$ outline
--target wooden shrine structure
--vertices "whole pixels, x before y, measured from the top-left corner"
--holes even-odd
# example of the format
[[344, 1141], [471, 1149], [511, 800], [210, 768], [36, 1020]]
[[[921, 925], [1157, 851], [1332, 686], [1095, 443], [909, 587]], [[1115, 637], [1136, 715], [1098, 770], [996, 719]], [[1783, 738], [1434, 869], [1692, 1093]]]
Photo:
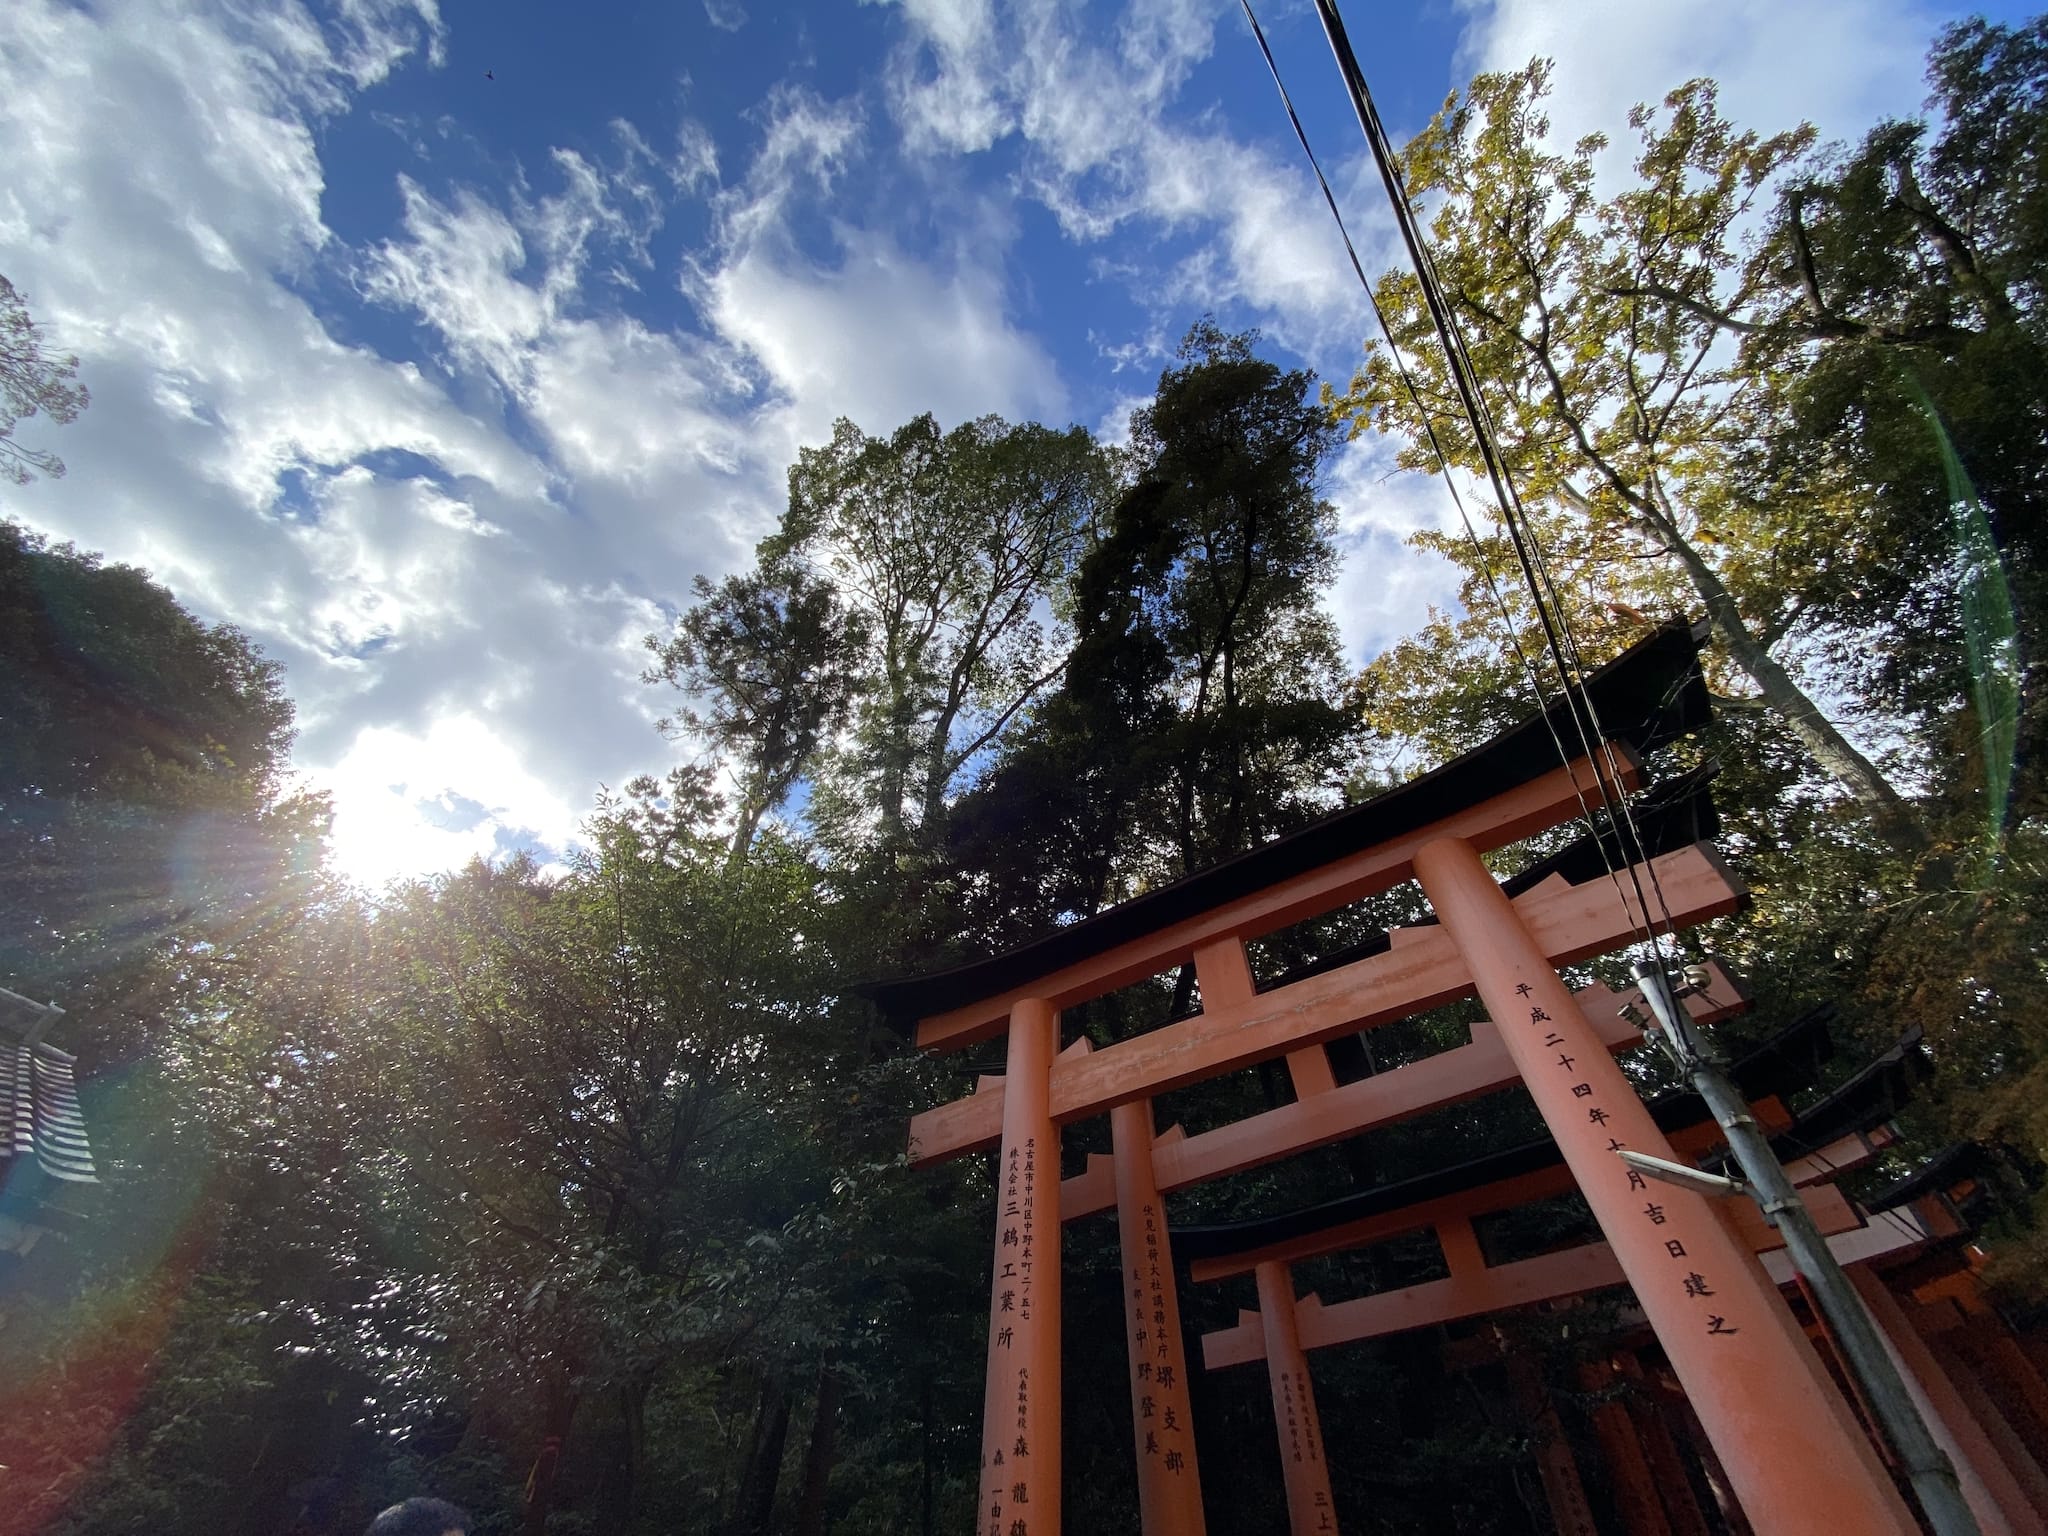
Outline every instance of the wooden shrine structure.
[[76, 1058], [54, 1047], [43, 1037], [64, 1012], [0, 986], [0, 1276], [11, 1261], [26, 1255], [43, 1237], [77, 1224], [70, 1198], [79, 1188], [99, 1182], [75, 1081]]
[[[1627, 999], [1599, 987], [1574, 995], [1557, 968], [1626, 947], [1650, 920], [1689, 926], [1735, 910], [1744, 894], [1707, 844], [1689, 840], [1683, 793], [1659, 821], [1647, 867], [1611, 880], [1590, 845], [1500, 884], [1480, 857], [1566, 823], [1640, 785], [1640, 754], [1704, 723], [1708, 706], [1693, 633], [1672, 625], [1644, 640], [1587, 681], [1606, 740], [1567, 767], [1555, 743], [1581, 739], [1563, 705], [1408, 783], [1224, 863], [975, 964], [860, 989], [934, 1052], [1003, 1039], [1006, 1071], [912, 1120], [909, 1146], [917, 1165], [997, 1149], [978, 1536], [1055, 1536], [1060, 1528], [1060, 1250], [1064, 1222], [1115, 1207], [1127, 1304], [1128, 1385], [1144, 1536], [1201, 1536], [1204, 1520], [1166, 1194], [1522, 1083], [1551, 1134], [1530, 1165], [1399, 1198], [1370, 1190], [1355, 1219], [1328, 1213], [1206, 1252], [1193, 1275], [1255, 1274], [1260, 1311], [1204, 1344], [1208, 1366], [1267, 1361], [1293, 1533], [1337, 1529], [1306, 1353], [1312, 1348], [1625, 1282], [1742, 1512], [1770, 1536], [1902, 1536], [1917, 1526], [1760, 1252], [1770, 1234], [1725, 1203], [1672, 1187], [1650, 1188], [1614, 1154], [1622, 1147], [1674, 1159], [1714, 1142], [1712, 1122], [1643, 1103], [1614, 1057], [1642, 1037], [1618, 1012]], [[1450, 1273], [1433, 1287], [1330, 1306], [1296, 1296], [1288, 1264], [1394, 1231], [1434, 1230]], [[1435, 916], [1262, 987], [1245, 944], [1414, 880]], [[1465, 1045], [1340, 1085], [1327, 1045], [1476, 993], [1487, 1011]], [[1473, 1235], [1473, 1216], [1573, 1188], [1588, 1202], [1604, 1242], [1495, 1268]], [[1201, 1009], [1105, 1048], [1061, 1044], [1060, 1011], [1191, 963]], [[1283, 1060], [1295, 1102], [1195, 1135], [1156, 1131], [1151, 1101], [1167, 1091]], [[1106, 1114], [1113, 1152], [1062, 1178], [1060, 1128]], [[1839, 1241], [1857, 1235], [1857, 1218], [1821, 1178], [1811, 1178], [1809, 1203]], [[1680, 1000], [1704, 1020], [1733, 1006], [1733, 990], [1719, 974]], [[1788, 1120], [1766, 1085], [1757, 1107], [1769, 1124]], [[1638, 889], [1658, 892], [1657, 911], [1641, 911]]]
[[[1808, 1082], [1807, 1056], [1824, 1041], [1827, 1009], [1809, 1016], [1735, 1066], [1732, 1073], [1874, 1318], [1986, 1536], [2048, 1536], [2048, 1476], [2040, 1459], [2048, 1442], [2048, 1381], [1978, 1288], [1961, 1202], [1973, 1185], [1965, 1170], [1931, 1168], [1860, 1206], [1834, 1186], [1840, 1176], [1866, 1167], [1897, 1139], [1891, 1122], [1905, 1099], [1918, 1039], [1906, 1040], [1795, 1119], [1783, 1096]], [[1266, 1361], [1280, 1403], [1291, 1393], [1300, 1423], [1313, 1424], [1306, 1352], [1540, 1303], [1557, 1304], [1625, 1282], [1611, 1245], [1592, 1241], [1504, 1261], [1491, 1253], [1478, 1225], [1487, 1218], [1568, 1192], [1572, 1182], [1555, 1143], [1547, 1138], [1441, 1171], [1270, 1219], [1175, 1231], [1176, 1247], [1198, 1283], [1256, 1275], [1261, 1308], [1202, 1340], [1207, 1369]], [[1709, 1527], [1696, 1490], [1703, 1483], [1728, 1529], [1748, 1528], [1719, 1463], [1647, 1329], [1624, 1323], [1607, 1360], [1581, 1369], [1580, 1390], [1609, 1396], [1589, 1416], [1626, 1536], [1706, 1536]], [[1557, 1411], [1529, 1359], [1490, 1349], [1482, 1333], [1462, 1349], [1468, 1363], [1497, 1365], [1539, 1448], [1537, 1470], [1555, 1529], [1589, 1536], [1597, 1529]], [[1297, 1298], [1293, 1265], [1425, 1231], [1433, 1233], [1447, 1276], [1327, 1305], [1316, 1294]], [[1721, 1212], [1789, 1298], [1819, 1357], [1854, 1401], [1825, 1328], [1795, 1281], [1780, 1238], [1750, 1201], [1730, 1201]], [[1689, 1158], [1715, 1149], [1719, 1131], [1697, 1094], [1678, 1090], [1647, 1105], [1675, 1149]], [[1940, 1358], [1940, 1334], [1967, 1325], [1976, 1348], [1968, 1362]], [[1633, 1402], [1611, 1401], [1618, 1381], [1634, 1383]], [[1313, 1487], [1305, 1512], [1316, 1513], [1328, 1488]], [[1664, 1186], [1643, 1192], [1661, 1210]]]

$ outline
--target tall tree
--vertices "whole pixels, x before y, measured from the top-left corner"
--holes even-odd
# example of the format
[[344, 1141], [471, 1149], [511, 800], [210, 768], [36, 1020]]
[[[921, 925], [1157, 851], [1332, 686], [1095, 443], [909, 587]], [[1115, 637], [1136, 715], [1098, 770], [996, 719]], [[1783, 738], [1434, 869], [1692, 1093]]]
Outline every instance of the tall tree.
[[[1981, 744], [1999, 728], [2016, 728], [2020, 773], [2015, 812], [2040, 795], [2039, 759], [2048, 702], [2042, 688], [2043, 600], [2044, 506], [2048, 504], [2048, 348], [2041, 308], [2048, 277], [2048, 20], [2014, 28], [1972, 20], [1945, 31], [1929, 57], [1933, 120], [1881, 123], [1857, 147], [1788, 187], [1774, 218], [1766, 255], [1784, 275], [1773, 304], [1758, 315], [1711, 314], [1741, 345], [1747, 365], [1777, 380], [1768, 433], [1751, 465], [1758, 499], [1832, 503], [1854, 531], [1856, 561], [1830, 558], [1803, 591], [1802, 624], [1832, 639], [1835, 663], [1880, 709], [1923, 725], [1933, 761], [1982, 767]], [[1971, 634], [1971, 610], [1986, 582], [2010, 590], [2018, 654], [2000, 654], [1997, 638]], [[2020, 694], [2011, 722], [1983, 718], [1985, 671]], [[1973, 548], [1974, 501], [1988, 520], [1991, 548]]]
[[1192, 329], [1149, 405], [1134, 417], [1127, 489], [1077, 570], [1071, 590], [1077, 638], [1062, 679], [959, 810], [951, 862], [970, 873], [969, 902], [993, 936], [1017, 937], [1120, 899], [1144, 883], [1177, 877], [1288, 829], [1336, 803], [1358, 724], [1344, 704], [1336, 631], [1321, 603], [1336, 570], [1332, 508], [1319, 496], [1319, 470], [1337, 435], [1306, 371], [1286, 371], [1255, 353], [1253, 336], [1227, 335], [1206, 321]]
[[[1932, 1137], [1993, 1137], [2042, 1158], [2043, 971], [2028, 929], [2041, 866], [2042, 491], [2048, 466], [2041, 323], [2044, 147], [2048, 147], [2048, 31], [1971, 22], [1945, 32], [1931, 55], [1934, 123], [1887, 123], [1832, 158], [1762, 157], [1767, 143], [1708, 122], [1711, 94], [1694, 84], [1669, 98], [1669, 127], [1647, 113], [1635, 189], [1665, 188], [1653, 206], [1591, 197], [1589, 145], [1565, 157], [1527, 148], [1541, 175], [1514, 168], [1546, 86], [1542, 68], [1474, 84], [1460, 149], [1444, 120], [1410, 153], [1480, 231], [1444, 229], [1480, 359], [1575, 617], [1598, 647], [1698, 587], [1679, 547], [1637, 510], [1633, 489], [1660, 500], [1761, 640], [1823, 666], [1836, 709], [1878, 724], [1912, 774], [1913, 828], [1901, 838], [1865, 838], [1839, 797], [1814, 794], [1814, 739], [1763, 690], [1725, 700], [1714, 732], [1725, 846], [1757, 897], [1742, 921], [1699, 936], [1748, 968], [1769, 1021], [1826, 998], [1842, 1005], [1843, 1029], [1880, 1050], [1916, 1024], [1941, 1064], [1919, 1124]], [[1467, 566], [1468, 618], [1442, 617], [1376, 662], [1359, 683], [1368, 715], [1442, 755], [1488, 732], [1512, 672], [1471, 553], [1436, 539]], [[1997, 835], [1985, 842], [1990, 692], [1972, 686], [1986, 664], [2017, 683], [2018, 774]], [[2032, 1227], [2001, 1244], [2003, 1272], [2035, 1294], [2048, 1267], [2048, 1208], [2037, 1193]], [[1376, 358], [1346, 408], [1414, 430], [1385, 358]], [[2017, 633], [1973, 639], [1971, 608], [1989, 581], [2009, 584]], [[1736, 210], [1746, 195], [1754, 240], [1713, 246], [1697, 196]], [[1673, 378], [1639, 326], [1647, 318], [1686, 338], [1698, 372]], [[1614, 381], [1614, 403], [1576, 412], [1578, 369]], [[1771, 202], [1716, 180], [1747, 165], [1778, 183]], [[1507, 200], [1493, 182], [1564, 188], [1559, 202]], [[1970, 514], [1986, 518], [1996, 558], [1966, 539]], [[1442, 374], [1424, 370], [1425, 394], [1443, 431]], [[1714, 675], [1734, 694], [1740, 653], [1724, 648]], [[1562, 278], [1553, 300], [1533, 283], [1552, 258]], [[1676, 148], [1689, 177], [1660, 183]], [[1574, 197], [1581, 217], [1567, 228], [1553, 219]]]
[[926, 415], [880, 440], [842, 419], [829, 446], [803, 449], [790, 473], [790, 501], [781, 528], [761, 546], [763, 572], [801, 567], [831, 580], [854, 619], [865, 686], [853, 709], [851, 740], [824, 763], [812, 815], [849, 843], [872, 837], [884, 850], [940, 835], [947, 800], [963, 773], [1058, 675], [1064, 660], [1057, 599], [1114, 485], [1112, 463], [1081, 428], [1060, 431], [983, 417], [945, 433]]
[[0, 522], [0, 933], [0, 964], [20, 985], [73, 998], [82, 985], [115, 994], [188, 941], [226, 942], [235, 929], [290, 901], [290, 882], [317, 862], [327, 816], [325, 798], [296, 791], [286, 778], [293, 712], [275, 665], [231, 627], [203, 624], [138, 569], [112, 565]]
[[1227, 335], [1206, 321], [1190, 330], [1175, 366], [1163, 372], [1154, 401], [1132, 419], [1138, 481], [1103, 558], [1127, 551], [1143, 606], [1172, 660], [1179, 713], [1173, 834], [1183, 872], [1264, 840], [1330, 805], [1331, 765], [1342, 757], [1353, 723], [1335, 703], [1340, 677], [1335, 626], [1320, 602], [1336, 574], [1334, 510], [1320, 495], [1320, 470], [1336, 440], [1306, 370], [1286, 371], [1254, 354], [1255, 335]]
[[[1863, 552], [1852, 518], [1836, 503], [1765, 507], [1744, 498], [1734, 462], [1753, 446], [1767, 383], [1724, 339], [1720, 314], [1750, 314], [1776, 297], [1774, 267], [1742, 237], [1781, 177], [1812, 144], [1809, 128], [1770, 136], [1738, 131], [1721, 116], [1713, 82], [1693, 81], [1668, 95], [1663, 115], [1639, 107], [1630, 117], [1640, 142], [1631, 185], [1604, 201], [1595, 190], [1595, 165], [1607, 142], [1596, 134], [1561, 152], [1548, 145], [1549, 66], [1540, 61], [1515, 74], [1484, 74], [1451, 99], [1401, 156], [1409, 195], [1438, 209], [1430, 227], [1434, 262], [1469, 345], [1508, 468], [1529, 504], [1533, 530], [1582, 627], [1696, 603], [1706, 611], [1721, 656], [1845, 791], [1897, 823], [1904, 801], [1880, 769], [1843, 734], [1778, 654], [1802, 612], [1800, 558], [1853, 562]], [[1420, 284], [1410, 272], [1394, 272], [1375, 288], [1394, 341], [1418, 382], [1419, 405], [1409, 397], [1393, 358], [1377, 343], [1336, 407], [1358, 433], [1371, 427], [1403, 438], [1402, 463], [1437, 470], [1430, 427], [1458, 470], [1480, 469], [1480, 448], [1461, 418]], [[1419, 537], [1465, 567], [1467, 609], [1490, 615], [1483, 572], [1514, 570], [1501, 540], [1486, 540], [1477, 553], [1449, 535]]]
[[89, 402], [88, 390], [76, 381], [78, 358], [52, 352], [18, 291], [4, 275], [0, 275], [0, 478], [24, 485], [37, 473], [55, 478], [66, 472], [62, 460], [50, 451], [26, 446], [13, 436], [19, 422], [41, 414], [55, 424], [69, 424]]
[[646, 679], [677, 685], [691, 701], [666, 728], [698, 736], [726, 757], [739, 784], [732, 856], [744, 858], [763, 816], [779, 807], [815, 762], [822, 743], [845, 719], [859, 688], [855, 664], [865, 644], [862, 624], [847, 614], [830, 584], [790, 563], [731, 576], [716, 584], [700, 576], [694, 584], [698, 602], [680, 615], [670, 636], [648, 638], [658, 662]]

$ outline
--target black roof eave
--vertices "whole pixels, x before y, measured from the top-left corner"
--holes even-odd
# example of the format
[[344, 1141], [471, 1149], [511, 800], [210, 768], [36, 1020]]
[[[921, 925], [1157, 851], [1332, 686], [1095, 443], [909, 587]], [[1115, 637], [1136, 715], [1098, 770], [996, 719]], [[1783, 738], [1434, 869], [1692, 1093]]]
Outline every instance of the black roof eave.
[[[1414, 780], [1248, 851], [1014, 949], [942, 971], [859, 983], [847, 990], [873, 1002], [890, 1018], [905, 1024], [988, 998], [1243, 896], [1353, 855], [1517, 788], [1558, 766], [1554, 736], [1574, 741], [1578, 728], [1562, 700], [1544, 715], [1535, 716]], [[1703, 633], [1679, 621], [1661, 627], [1586, 678], [1605, 735], [1641, 753], [1696, 729], [1709, 718], [1710, 704], [1697, 659]]]

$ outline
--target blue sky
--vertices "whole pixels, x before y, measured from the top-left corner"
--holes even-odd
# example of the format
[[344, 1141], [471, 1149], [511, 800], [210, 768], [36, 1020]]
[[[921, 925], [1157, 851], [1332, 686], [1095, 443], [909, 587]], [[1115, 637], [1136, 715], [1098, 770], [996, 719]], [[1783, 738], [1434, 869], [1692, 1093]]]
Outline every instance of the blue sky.
[[[65, 455], [71, 474], [0, 498], [0, 513], [150, 569], [203, 616], [237, 623], [283, 663], [300, 712], [299, 769], [335, 795], [341, 866], [364, 880], [431, 872], [513, 846], [566, 847], [597, 788], [671, 760], [652, 723], [671, 703], [639, 683], [640, 641], [686, 598], [693, 575], [733, 570], [775, 518], [786, 463], [842, 414], [881, 432], [926, 409], [951, 422], [984, 410], [1117, 432], [1178, 336], [1201, 314], [1264, 329], [1275, 352], [1343, 379], [1365, 334], [1362, 302], [1234, 2], [982, 5], [970, 0], [807, 6], [707, 0], [561, 5], [506, 0], [337, 0], [331, 4], [8, 1], [0, 20], [0, 264], [62, 347], [77, 352], [95, 404], [74, 427], [24, 435]], [[1767, 131], [1807, 119], [1837, 138], [1920, 106], [1924, 47], [1953, 9], [1898, 0], [1437, 0], [1345, 10], [1390, 130], [1404, 138], [1474, 69], [1556, 58], [1556, 132], [1621, 129], [1627, 107], [1700, 73], [1718, 77], [1730, 116]], [[1450, 595], [1448, 575], [1400, 540], [1445, 515], [1440, 487], [1388, 472], [1385, 449], [1362, 442], [1330, 468], [1346, 560], [1333, 605], [1355, 662]], [[1310, 6], [1271, 0], [1260, 13], [1369, 263], [1391, 265], [1387, 222]]]

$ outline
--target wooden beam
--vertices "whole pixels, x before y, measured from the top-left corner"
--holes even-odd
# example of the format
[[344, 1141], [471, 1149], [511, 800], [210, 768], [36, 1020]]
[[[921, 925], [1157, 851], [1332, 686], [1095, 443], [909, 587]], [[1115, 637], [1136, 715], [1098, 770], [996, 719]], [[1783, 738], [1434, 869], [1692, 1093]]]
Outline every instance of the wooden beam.
[[[1906, 1206], [1872, 1214], [1867, 1225], [1830, 1238], [1830, 1248], [1838, 1263], [1846, 1266], [1907, 1257], [1939, 1239], [1960, 1234], [1962, 1227], [1941, 1201], [1925, 1197]], [[1782, 1248], [1762, 1256], [1766, 1272], [1782, 1286], [1792, 1284], [1795, 1276], [1788, 1254]]]
[[[1621, 1266], [1603, 1241], [1479, 1270], [1455, 1270], [1450, 1278], [1329, 1305], [1308, 1298], [1297, 1305], [1300, 1340], [1305, 1350], [1347, 1343], [1573, 1295], [1625, 1283]], [[1263, 1323], [1259, 1313], [1241, 1310], [1236, 1327], [1204, 1335], [1204, 1365], [1210, 1369], [1264, 1359]], [[1830, 1186], [1821, 1186], [1802, 1195], [1824, 1234], [1850, 1233], [1861, 1229], [1861, 1218], [1845, 1197]], [[1745, 1236], [1752, 1235], [1750, 1225], [1742, 1222]]]
[[[1198, 1284], [1252, 1273], [1258, 1263], [1276, 1259], [1290, 1264], [1373, 1244], [1436, 1226], [1440, 1220], [1469, 1219], [1570, 1192], [1575, 1187], [1569, 1169], [1561, 1162], [1524, 1174], [1432, 1200], [1387, 1211], [1265, 1247], [1193, 1261], [1191, 1276]], [[1670, 1133], [1669, 1142], [1683, 1156], [1697, 1156], [1718, 1144], [1721, 1130], [1711, 1119]], [[1753, 1102], [1752, 1111], [1761, 1125], [1773, 1132], [1790, 1125], [1792, 1116], [1780, 1100], [1774, 1097]]]
[[[1333, 971], [1221, 1006], [1055, 1066], [1052, 1085], [1054, 1119], [1061, 1125], [1102, 1113], [1119, 1103], [1146, 1098], [1455, 1000], [1473, 990], [1469, 974], [1446, 935], [1437, 926], [1394, 930], [1390, 949]], [[1604, 953], [1632, 939], [1640, 922], [1632, 882], [1591, 881], [1575, 886], [1556, 876], [1516, 898], [1515, 907], [1554, 963], [1562, 964]], [[983, 1077], [971, 1096], [924, 1112], [910, 1122], [912, 1164], [920, 1166], [995, 1144], [1001, 1122], [1000, 1080]], [[1743, 890], [1707, 845], [1697, 844], [1655, 859], [1650, 868], [1677, 925], [1692, 925], [1736, 909]], [[1329, 1093], [1302, 1102], [1329, 1102]]]
[[1891, 1125], [1881, 1125], [1868, 1132], [1853, 1132], [1824, 1147], [1786, 1164], [1786, 1171], [1796, 1186], [1831, 1181], [1840, 1174], [1863, 1166], [1874, 1160], [1878, 1153], [1898, 1140], [1898, 1132]]
[[[1473, 1025], [1471, 1043], [1185, 1139], [1154, 1160], [1162, 1191], [1173, 1191], [1251, 1168], [1515, 1085], [1520, 1080], [1492, 1022], [1482, 1019]], [[1624, 1003], [1646, 1008], [1639, 990], [1619, 993], [1596, 983], [1575, 996], [1601, 1043], [1618, 1053], [1641, 1043], [1642, 1035], [1618, 1013]], [[1110, 1208], [1114, 1198], [1106, 1154], [1091, 1154], [1086, 1171], [1066, 1181], [1062, 1193], [1062, 1213], [1069, 1221]], [[1689, 990], [1680, 997], [1698, 1023], [1711, 1023], [1747, 1006], [1717, 967], [1716, 981], [1703, 994]]]
[[[1439, 821], [1076, 962], [1003, 993], [919, 1021], [916, 1044], [930, 1050], [957, 1050], [1002, 1033], [1012, 1005], [1021, 997], [1043, 997], [1058, 1007], [1070, 1007], [1190, 961], [1197, 947], [1223, 937], [1254, 938], [1394, 887], [1411, 876], [1413, 851], [1440, 837], [1461, 837], [1483, 850], [1505, 846], [1578, 815], [1582, 804], [1606, 803], [1609, 776], [1583, 757], [1508, 792]], [[1640, 782], [1639, 767], [1629, 747], [1617, 741], [1602, 750], [1621, 764], [1621, 788], [1632, 791]]]

